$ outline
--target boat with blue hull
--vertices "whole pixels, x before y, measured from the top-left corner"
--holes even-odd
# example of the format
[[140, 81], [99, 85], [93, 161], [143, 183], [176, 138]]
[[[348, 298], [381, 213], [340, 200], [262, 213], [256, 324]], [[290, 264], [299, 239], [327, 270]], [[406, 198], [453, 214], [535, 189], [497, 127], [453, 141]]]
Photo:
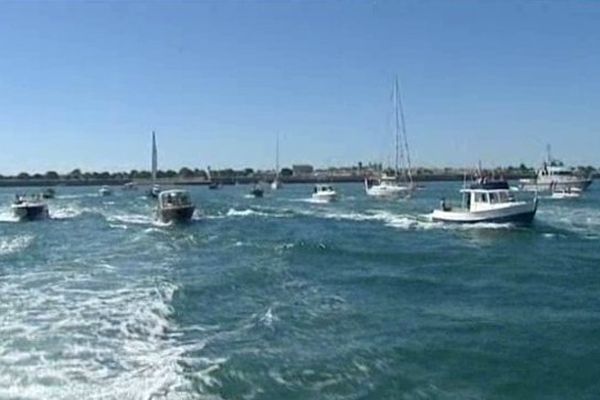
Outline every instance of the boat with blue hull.
[[537, 192], [532, 200], [517, 200], [506, 181], [496, 181], [488, 182], [482, 179], [481, 181], [461, 190], [463, 197], [461, 207], [453, 207], [446, 203], [445, 199], [442, 199], [440, 208], [433, 211], [431, 215], [433, 221], [439, 222], [462, 223], [505, 223], [528, 224], [532, 222], [536, 214], [538, 203]]

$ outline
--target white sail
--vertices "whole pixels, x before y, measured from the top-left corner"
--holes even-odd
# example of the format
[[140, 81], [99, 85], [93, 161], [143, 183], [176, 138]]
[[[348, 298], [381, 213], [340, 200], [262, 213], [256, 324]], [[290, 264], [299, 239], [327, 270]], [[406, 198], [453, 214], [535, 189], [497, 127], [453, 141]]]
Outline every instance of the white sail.
[[279, 155], [279, 134], [277, 134], [276, 139], [276, 155], [275, 172], [275, 176], [273, 181], [271, 184], [271, 188], [274, 190], [280, 189], [282, 186], [280, 179]]
[[152, 163], [151, 167], [152, 171], [152, 182], [156, 184], [157, 174], [157, 149], [156, 142], [155, 133], [153, 130], [152, 135]]

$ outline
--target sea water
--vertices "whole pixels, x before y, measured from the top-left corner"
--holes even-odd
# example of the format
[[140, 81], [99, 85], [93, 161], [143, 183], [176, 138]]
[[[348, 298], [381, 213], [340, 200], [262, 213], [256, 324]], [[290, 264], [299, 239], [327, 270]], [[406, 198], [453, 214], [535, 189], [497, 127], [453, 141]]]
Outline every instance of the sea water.
[[100, 197], [95, 187], [59, 188], [57, 198], [49, 201], [51, 220], [19, 223], [11, 216], [10, 203], [15, 193], [33, 189], [0, 189], [0, 399], [379, 399], [598, 398], [600, 392], [600, 186], [595, 185], [578, 200], [542, 199], [534, 224], [525, 228], [507, 224], [445, 225], [426, 218], [442, 197], [456, 196], [460, 183], [429, 183], [411, 199], [391, 201], [367, 198], [361, 184], [339, 184], [340, 201], [329, 204], [313, 204], [310, 185], [288, 185], [259, 199], [246, 198], [250, 186], [227, 186], [215, 191], [202, 187], [189, 188], [199, 211], [188, 226], [171, 226], [153, 222], [154, 203], [139, 190]]

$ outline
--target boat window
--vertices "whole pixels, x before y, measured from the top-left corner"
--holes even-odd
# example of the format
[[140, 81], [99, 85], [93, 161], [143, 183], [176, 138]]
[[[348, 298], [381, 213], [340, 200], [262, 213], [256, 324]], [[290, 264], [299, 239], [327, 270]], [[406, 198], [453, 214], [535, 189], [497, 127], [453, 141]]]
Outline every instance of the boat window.
[[475, 192], [474, 195], [474, 202], [477, 203], [485, 202], [487, 200], [484, 200], [484, 193], [479, 192]]
[[493, 204], [498, 202], [498, 197], [496, 193], [495, 192], [491, 192], [487, 195], [489, 195], [489, 202]]
[[499, 201], [500, 203], [504, 203], [509, 201], [509, 197], [507, 192], [499, 192], [498, 195]]

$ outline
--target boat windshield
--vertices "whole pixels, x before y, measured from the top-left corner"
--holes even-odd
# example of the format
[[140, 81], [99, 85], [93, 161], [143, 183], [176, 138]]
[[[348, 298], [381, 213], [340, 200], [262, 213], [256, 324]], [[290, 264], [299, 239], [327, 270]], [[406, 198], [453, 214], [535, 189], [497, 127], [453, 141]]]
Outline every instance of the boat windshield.
[[191, 204], [191, 201], [188, 193], [168, 193], [161, 197], [163, 207], [164, 206], [183, 206]]

